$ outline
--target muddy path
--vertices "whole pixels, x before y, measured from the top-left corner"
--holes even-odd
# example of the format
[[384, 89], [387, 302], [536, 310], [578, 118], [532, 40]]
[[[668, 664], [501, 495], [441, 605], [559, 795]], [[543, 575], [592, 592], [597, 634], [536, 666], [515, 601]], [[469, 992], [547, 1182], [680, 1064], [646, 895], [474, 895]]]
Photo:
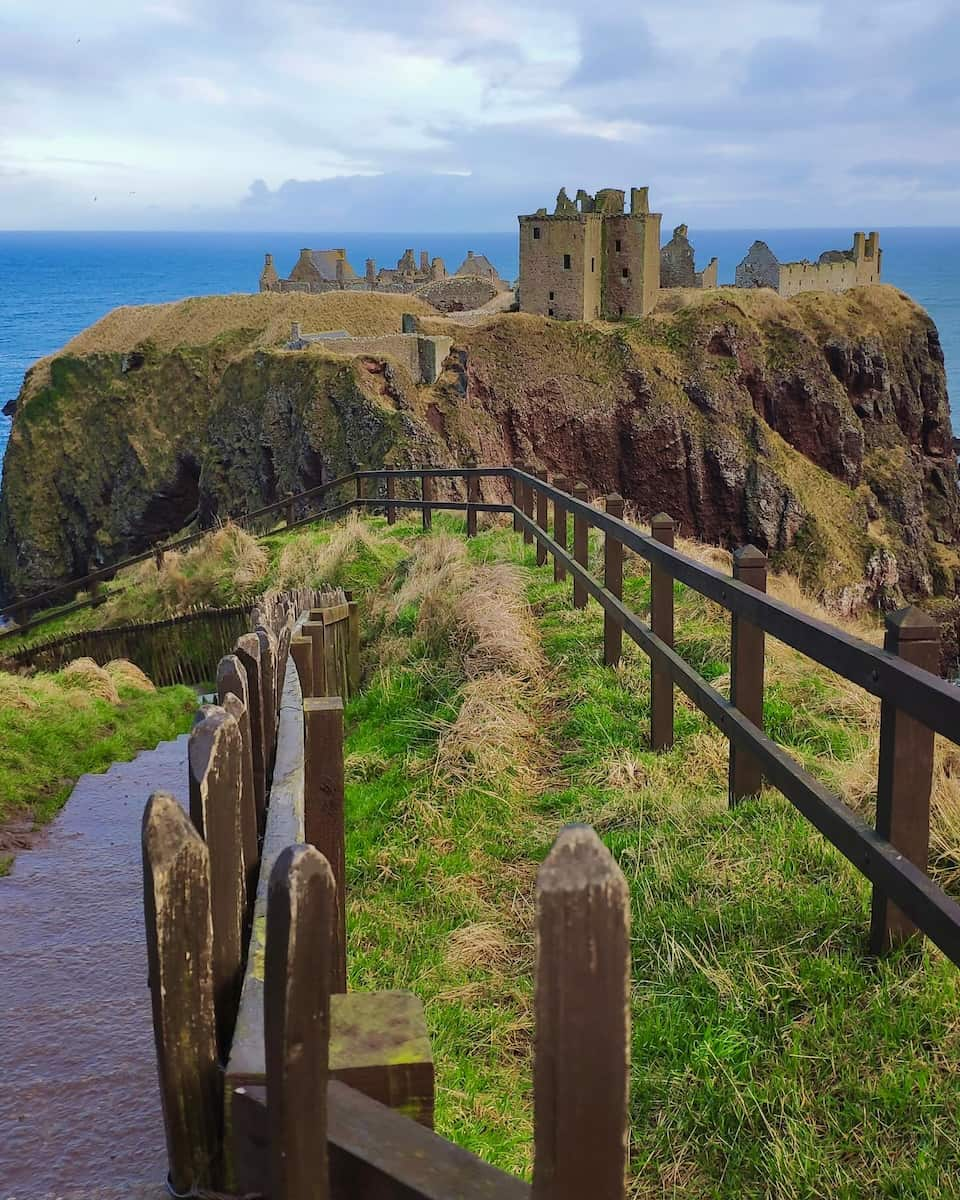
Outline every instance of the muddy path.
[[97, 776], [84, 776], [38, 846], [18, 856], [8, 877], [0, 878], [0, 1171], [0, 1200], [158, 1200], [165, 1195], [166, 1158], [154, 1054], [143, 928], [140, 823], [149, 792], [163, 789], [186, 801], [186, 737], [182, 737]]

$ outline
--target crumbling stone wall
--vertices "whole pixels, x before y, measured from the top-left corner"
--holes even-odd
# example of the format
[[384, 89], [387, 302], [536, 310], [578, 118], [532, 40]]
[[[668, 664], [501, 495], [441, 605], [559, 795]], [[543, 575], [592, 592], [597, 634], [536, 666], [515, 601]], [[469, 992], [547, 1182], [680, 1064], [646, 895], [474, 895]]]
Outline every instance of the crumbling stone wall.
[[695, 286], [695, 269], [694, 250], [687, 236], [688, 228], [684, 223], [674, 229], [672, 239], [662, 247], [660, 254], [660, 284], [662, 288], [689, 288]]
[[425, 285], [417, 290], [416, 296], [440, 311], [446, 313], [468, 311], [481, 307], [499, 294], [500, 290], [490, 279], [457, 275]]
[[351, 336], [342, 331], [329, 331], [313, 334], [304, 334], [299, 323], [293, 323], [287, 349], [301, 350], [315, 344], [333, 353], [354, 357], [366, 355], [379, 358], [387, 357], [404, 366], [415, 382], [430, 384], [436, 382], [453, 342], [449, 336], [428, 336], [416, 333], [400, 333], [369, 337]]
[[735, 286], [739, 288], [749, 288], [768, 287], [778, 291], [780, 266], [779, 261], [764, 241], [755, 240], [744, 259], [738, 264], [735, 274]]

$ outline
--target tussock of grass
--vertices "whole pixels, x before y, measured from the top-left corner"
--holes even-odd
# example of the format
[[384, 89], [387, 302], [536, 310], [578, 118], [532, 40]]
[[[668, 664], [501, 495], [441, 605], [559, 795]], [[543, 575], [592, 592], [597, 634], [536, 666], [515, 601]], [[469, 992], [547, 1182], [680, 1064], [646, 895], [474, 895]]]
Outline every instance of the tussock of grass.
[[119, 693], [111, 676], [91, 658], [84, 657], [72, 661], [64, 667], [60, 674], [60, 680], [64, 686], [81, 690], [87, 694], [117, 705], [119, 701]]
[[152, 620], [179, 614], [198, 607], [220, 607], [242, 602], [263, 591], [268, 578], [269, 556], [266, 549], [254, 536], [235, 524], [227, 523], [211, 532], [184, 552], [167, 552], [159, 571], [150, 559], [120, 574], [119, 581], [124, 590], [108, 601], [105, 607], [105, 620], [113, 624], [139, 620]]
[[141, 692], [156, 692], [156, 686], [140, 668], [130, 661], [123, 659], [117, 659], [107, 662], [103, 669], [117, 688], [124, 687]]

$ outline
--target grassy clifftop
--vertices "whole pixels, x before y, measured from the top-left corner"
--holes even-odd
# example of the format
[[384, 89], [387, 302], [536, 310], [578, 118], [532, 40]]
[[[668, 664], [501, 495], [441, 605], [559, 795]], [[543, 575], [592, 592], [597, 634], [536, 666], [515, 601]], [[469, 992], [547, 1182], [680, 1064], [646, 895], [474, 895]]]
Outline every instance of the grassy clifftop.
[[[891, 287], [784, 300], [769, 292], [668, 292], [650, 318], [618, 324], [561, 323], [523, 314], [496, 314], [467, 326], [440, 320], [411, 296], [342, 294], [211, 297], [113, 313], [29, 373], [19, 401], [0, 493], [0, 593], [29, 592], [139, 550], [195, 520], [203, 523], [263, 505], [356, 467], [525, 461], [585, 482], [596, 492], [618, 490], [646, 515], [665, 509], [693, 536], [730, 546], [753, 540], [843, 611], [953, 590], [960, 516], [942, 357], [935, 328], [922, 309]], [[308, 328], [341, 327], [358, 334], [397, 331], [403, 310], [419, 313], [424, 331], [454, 333], [454, 347], [436, 386], [419, 386], [390, 359], [346, 359], [318, 348], [292, 353], [281, 348], [293, 319]]]

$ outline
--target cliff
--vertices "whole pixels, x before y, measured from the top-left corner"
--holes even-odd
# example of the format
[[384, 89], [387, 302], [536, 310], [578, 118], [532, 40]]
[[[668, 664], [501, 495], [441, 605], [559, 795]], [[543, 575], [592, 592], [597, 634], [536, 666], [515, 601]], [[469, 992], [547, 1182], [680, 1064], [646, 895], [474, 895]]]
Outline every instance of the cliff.
[[[902, 293], [885, 286], [782, 300], [769, 291], [673, 291], [648, 318], [615, 325], [562, 323], [524, 314], [499, 314], [465, 325], [441, 318], [409, 297], [337, 294], [207, 298], [141, 310], [119, 310], [28, 373], [17, 407], [0, 497], [0, 588], [27, 592], [130, 553], [198, 518], [202, 523], [275, 500], [357, 466], [527, 461], [583, 480], [596, 490], [619, 490], [645, 515], [663, 509], [679, 519], [686, 534], [731, 546], [752, 540], [834, 606], [850, 612], [868, 603], [895, 604], [905, 595], [953, 594], [960, 519], [942, 353], [931, 319]], [[308, 330], [337, 327], [358, 334], [396, 331], [401, 311], [418, 311], [424, 332], [452, 333], [455, 345], [437, 385], [418, 388], [399, 365], [373, 358], [345, 360], [315, 347], [298, 353], [282, 350], [292, 319]]]

